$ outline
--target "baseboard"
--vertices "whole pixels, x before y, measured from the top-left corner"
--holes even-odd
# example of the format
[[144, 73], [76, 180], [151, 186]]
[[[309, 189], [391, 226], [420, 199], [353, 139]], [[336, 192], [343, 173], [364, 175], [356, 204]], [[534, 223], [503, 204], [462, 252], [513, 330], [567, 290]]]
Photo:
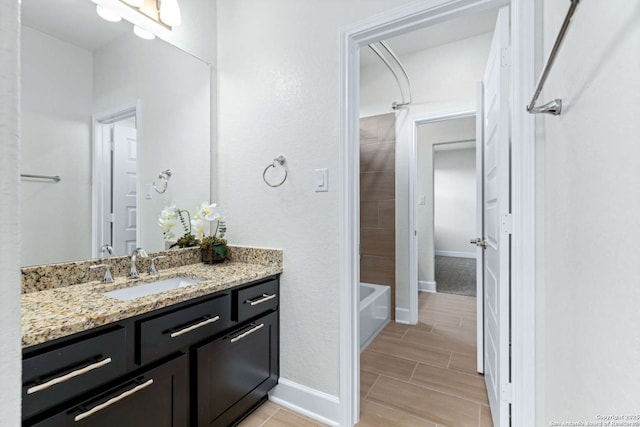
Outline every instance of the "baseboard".
[[400, 308], [396, 308], [395, 311], [395, 320], [397, 323], [410, 324], [411, 324], [410, 312], [409, 309]]
[[465, 258], [471, 258], [475, 259], [476, 257], [476, 253], [474, 252], [464, 252], [448, 251], [444, 251], [436, 250], [435, 253], [436, 256], [452, 257]]
[[291, 381], [281, 377], [278, 384], [269, 394], [269, 399], [275, 403], [291, 410], [328, 425], [333, 426], [339, 426], [340, 405], [338, 397], [331, 395]]
[[436, 292], [436, 282], [434, 281], [419, 281], [418, 284], [418, 288], [419, 292]]

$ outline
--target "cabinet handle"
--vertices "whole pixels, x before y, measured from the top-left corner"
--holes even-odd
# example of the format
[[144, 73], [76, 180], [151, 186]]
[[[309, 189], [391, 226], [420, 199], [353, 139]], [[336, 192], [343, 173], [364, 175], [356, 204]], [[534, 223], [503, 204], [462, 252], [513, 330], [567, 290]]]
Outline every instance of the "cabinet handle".
[[249, 299], [244, 302], [248, 303], [252, 306], [254, 306], [270, 300], [275, 298], [276, 294], [269, 295], [267, 294], [263, 294], [262, 296], [257, 299]]
[[235, 337], [230, 340], [231, 343], [234, 343], [242, 339], [251, 334], [264, 327], [264, 323], [261, 323], [263, 324], [258, 325], [247, 331]]
[[76, 422], [80, 421], [100, 411], [123, 399], [124, 399], [153, 384], [154, 380], [150, 378], [148, 381], [133, 388], [124, 392], [123, 393], [104, 402], [85, 412], [78, 414], [74, 419], [75, 423]]
[[112, 362], [112, 358], [107, 358], [103, 360], [89, 365], [77, 370], [68, 373], [59, 377], [57, 377], [39, 385], [33, 386], [27, 389], [27, 394], [31, 394], [40, 391], [44, 390], [52, 386], [69, 380], [77, 376], [82, 375], [96, 369], [106, 365]]
[[172, 332], [170, 335], [171, 338], [174, 338], [194, 330], [204, 326], [208, 324], [213, 323], [219, 320], [220, 316], [215, 316], [215, 317], [207, 319], [203, 321], [190, 326], [175, 332]]

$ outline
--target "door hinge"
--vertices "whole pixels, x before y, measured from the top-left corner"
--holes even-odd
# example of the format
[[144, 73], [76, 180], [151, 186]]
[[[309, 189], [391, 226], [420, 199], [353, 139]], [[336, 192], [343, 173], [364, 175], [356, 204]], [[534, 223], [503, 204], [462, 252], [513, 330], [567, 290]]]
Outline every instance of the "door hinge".
[[110, 213], [108, 217], [108, 222], [113, 223], [115, 222], [115, 215], [114, 213]]
[[510, 47], [506, 47], [501, 49], [501, 67], [509, 67], [511, 64]]
[[508, 234], [512, 234], [513, 232], [513, 217], [511, 213], [508, 213], [503, 215], [501, 223], [501, 231], [504, 233]]
[[512, 402], [512, 398], [513, 390], [512, 383], [502, 383], [500, 389], [501, 395], [501, 399], [505, 402], [509, 403], [510, 405]]

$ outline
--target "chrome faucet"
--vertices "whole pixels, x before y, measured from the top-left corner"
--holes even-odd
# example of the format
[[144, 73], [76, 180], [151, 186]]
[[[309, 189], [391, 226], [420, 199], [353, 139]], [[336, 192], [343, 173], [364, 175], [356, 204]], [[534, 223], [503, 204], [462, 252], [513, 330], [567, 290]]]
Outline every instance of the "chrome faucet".
[[153, 258], [152, 257], [149, 272], [150, 275], [158, 274], [159, 273], [156, 267], [155, 263], [158, 259], [159, 260], [166, 258], [166, 256], [157, 256]]
[[129, 278], [134, 279], [139, 278], [139, 276], [136, 265], [136, 260], [138, 255], [143, 258], [144, 258], [148, 257], [147, 253], [141, 248], [137, 248], [132, 251], [131, 256], [131, 267], [130, 272], [128, 276]]
[[102, 280], [103, 283], [110, 283], [114, 282], [114, 280], [111, 271], [111, 265], [105, 264], [100, 264], [98, 265], [94, 265], [90, 266], [90, 269], [93, 270], [100, 268], [105, 268], [105, 274], [103, 279]]
[[104, 244], [100, 249], [100, 253], [103, 254], [107, 253], [109, 256], [112, 255], [113, 255], [113, 247], [110, 245], [108, 244]]

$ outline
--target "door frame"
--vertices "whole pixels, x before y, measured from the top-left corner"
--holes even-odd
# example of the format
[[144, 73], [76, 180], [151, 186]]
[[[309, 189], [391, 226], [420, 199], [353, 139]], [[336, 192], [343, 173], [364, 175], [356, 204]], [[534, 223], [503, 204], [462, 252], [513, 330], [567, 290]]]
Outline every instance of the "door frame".
[[[409, 243], [409, 316], [411, 324], [417, 324], [419, 315], [418, 298], [419, 294], [418, 277], [418, 238], [415, 232], [417, 230], [418, 210], [417, 202], [418, 198], [418, 160], [417, 156], [418, 140], [418, 127], [426, 124], [462, 118], [476, 117], [476, 109], [454, 109], [435, 112], [417, 106], [413, 110], [408, 121], [410, 127], [404, 132], [411, 132], [407, 135], [410, 142], [409, 163], [409, 206], [408, 210], [409, 216], [408, 227], [405, 232]], [[477, 283], [480, 287], [476, 290], [482, 291], [481, 283]], [[478, 311], [479, 319], [482, 313]]]
[[[138, 178], [136, 185], [137, 198], [136, 217], [136, 224], [139, 225], [141, 220], [140, 197], [142, 188], [141, 179], [140, 144], [141, 138], [141, 101], [139, 100], [99, 113], [92, 115], [92, 212], [92, 249], [91, 247], [92, 258], [99, 258], [98, 247], [101, 232], [98, 231], [104, 219], [100, 217], [103, 210], [103, 199], [101, 190], [104, 185], [104, 176], [103, 169], [104, 161], [102, 148], [103, 144], [101, 127], [129, 117], [135, 116], [136, 120], [136, 136], [137, 140], [136, 149], [136, 173]], [[136, 227], [136, 243], [138, 247], [142, 247], [141, 236], [141, 230], [139, 226]]]
[[512, 190], [512, 211], [513, 215], [511, 293], [512, 391], [511, 396], [504, 396], [512, 402], [511, 414], [512, 426], [535, 426], [535, 195], [535, 120], [525, 107], [535, 85], [535, 35], [536, 14], [535, 3], [528, 0], [425, 0], [414, 2], [379, 14], [344, 28], [341, 32], [341, 74], [339, 188], [340, 217], [339, 221], [340, 241], [340, 279], [339, 424], [351, 427], [359, 418], [359, 291], [359, 145], [359, 49], [367, 44], [472, 12], [507, 4], [511, 5], [511, 48], [507, 57], [511, 62], [511, 86]]

